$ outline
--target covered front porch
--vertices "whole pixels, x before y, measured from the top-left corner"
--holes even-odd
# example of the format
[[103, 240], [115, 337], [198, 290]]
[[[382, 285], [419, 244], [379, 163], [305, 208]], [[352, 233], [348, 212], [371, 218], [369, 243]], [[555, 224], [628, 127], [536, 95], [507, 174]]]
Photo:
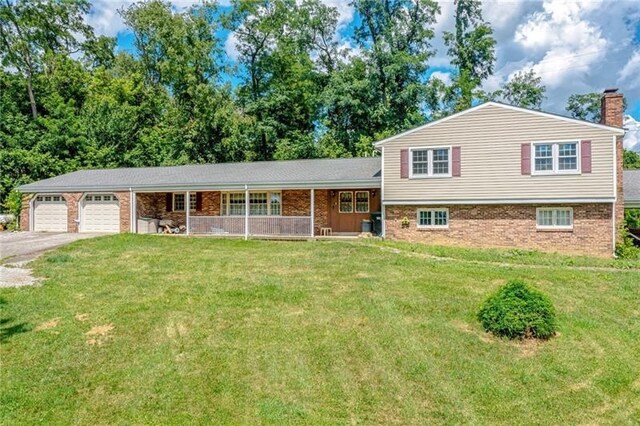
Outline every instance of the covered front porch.
[[378, 188], [324, 189], [316, 188], [294, 189], [283, 189], [246, 188], [242, 190], [224, 189], [192, 190], [161, 192], [133, 192], [135, 233], [158, 233], [168, 230], [162, 224], [171, 223], [170, 229], [182, 234], [195, 235], [228, 236], [250, 238], [257, 237], [278, 238], [305, 238], [326, 235], [355, 235], [361, 231], [362, 219], [370, 219], [372, 211], [377, 211], [380, 205]]

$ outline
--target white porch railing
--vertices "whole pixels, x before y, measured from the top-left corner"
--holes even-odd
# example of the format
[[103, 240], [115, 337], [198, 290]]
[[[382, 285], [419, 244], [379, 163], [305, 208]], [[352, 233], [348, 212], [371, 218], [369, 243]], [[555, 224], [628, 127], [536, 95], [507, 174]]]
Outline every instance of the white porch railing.
[[[248, 235], [253, 236], [310, 236], [312, 232], [312, 218], [307, 216], [248, 216]], [[190, 216], [190, 233], [197, 234], [228, 235], [245, 235], [245, 216]]]
[[236, 216], [190, 216], [190, 227], [189, 232], [196, 234], [232, 235], [245, 235], [245, 218]]

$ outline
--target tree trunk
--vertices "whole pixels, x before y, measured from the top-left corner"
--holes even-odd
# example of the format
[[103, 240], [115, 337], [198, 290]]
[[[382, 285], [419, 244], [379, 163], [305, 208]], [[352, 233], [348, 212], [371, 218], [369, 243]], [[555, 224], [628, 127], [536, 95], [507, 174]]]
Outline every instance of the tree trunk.
[[28, 75], [26, 81], [27, 79], [27, 86], [28, 92], [31, 108], [33, 119], [37, 119], [38, 116], [36, 102], [34, 95], [32, 86], [31, 75]]

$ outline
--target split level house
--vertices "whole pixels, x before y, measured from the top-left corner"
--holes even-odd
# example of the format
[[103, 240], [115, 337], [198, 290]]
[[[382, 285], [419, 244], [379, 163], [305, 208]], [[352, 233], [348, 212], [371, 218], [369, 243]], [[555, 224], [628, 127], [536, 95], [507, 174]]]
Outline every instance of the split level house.
[[477, 247], [506, 247], [611, 257], [620, 234], [624, 210], [622, 147], [623, 96], [612, 89], [602, 95], [602, 123], [594, 123], [493, 102], [488, 102], [375, 143], [381, 156], [371, 158], [323, 159], [96, 170], [83, 170], [21, 186], [19, 190], [25, 194], [20, 222], [23, 230], [70, 232], [155, 232], [158, 220], [171, 220], [187, 233], [252, 237], [314, 237], [322, 234], [359, 233], [363, 222], [379, 211], [383, 238], [429, 243]]

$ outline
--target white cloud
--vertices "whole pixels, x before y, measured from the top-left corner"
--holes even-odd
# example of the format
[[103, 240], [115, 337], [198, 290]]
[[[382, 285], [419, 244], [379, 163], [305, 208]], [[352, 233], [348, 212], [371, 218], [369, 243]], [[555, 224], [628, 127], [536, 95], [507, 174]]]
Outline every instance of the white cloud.
[[451, 73], [438, 71], [436, 71], [431, 74], [430, 78], [430, 80], [436, 78], [447, 84], [447, 85], [451, 83]]
[[640, 50], [636, 50], [633, 54], [629, 60], [620, 71], [618, 80], [619, 84], [625, 84], [629, 87], [638, 88], [640, 87]]
[[627, 130], [624, 137], [624, 148], [635, 151], [640, 153], [640, 121], [635, 120], [632, 116], [625, 116], [624, 124], [624, 128]]

